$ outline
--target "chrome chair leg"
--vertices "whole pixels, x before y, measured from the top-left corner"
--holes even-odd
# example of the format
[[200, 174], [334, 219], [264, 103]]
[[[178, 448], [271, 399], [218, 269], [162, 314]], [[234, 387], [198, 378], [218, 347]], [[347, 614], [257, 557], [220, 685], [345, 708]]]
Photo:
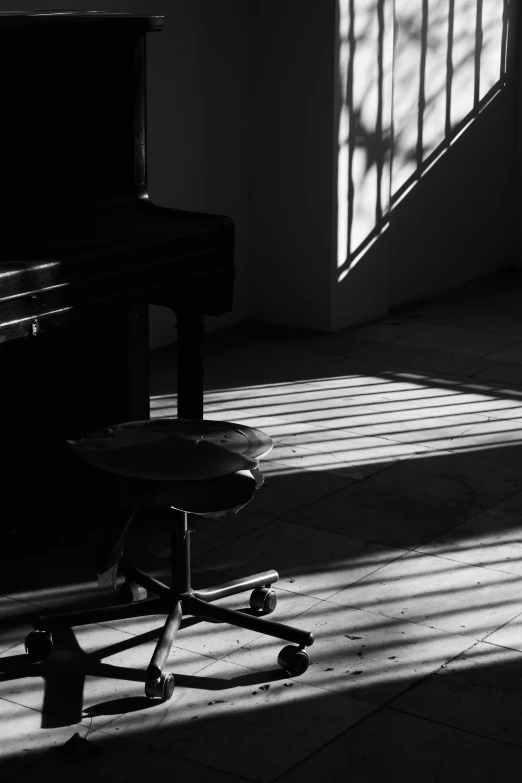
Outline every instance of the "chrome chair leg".
[[162, 631], [147, 671], [147, 677], [145, 687], [145, 693], [150, 698], [160, 698], [165, 701], [171, 698], [175, 685], [174, 674], [164, 674], [163, 668], [170, 652], [174, 639], [183, 618], [182, 601], [178, 600], [173, 610], [171, 611]]

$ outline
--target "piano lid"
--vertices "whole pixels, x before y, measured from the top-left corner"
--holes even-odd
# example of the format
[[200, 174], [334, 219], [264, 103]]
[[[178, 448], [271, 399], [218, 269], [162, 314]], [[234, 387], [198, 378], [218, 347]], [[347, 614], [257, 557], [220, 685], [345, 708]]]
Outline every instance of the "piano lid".
[[135, 14], [122, 12], [104, 12], [85, 10], [55, 10], [51, 11], [37, 10], [24, 11], [26, 12], [12, 11], [0, 12], [0, 29], [27, 28], [44, 27], [62, 25], [80, 25], [111, 26], [117, 23], [141, 32], [150, 32], [159, 31], [163, 28], [164, 16], [156, 15]]

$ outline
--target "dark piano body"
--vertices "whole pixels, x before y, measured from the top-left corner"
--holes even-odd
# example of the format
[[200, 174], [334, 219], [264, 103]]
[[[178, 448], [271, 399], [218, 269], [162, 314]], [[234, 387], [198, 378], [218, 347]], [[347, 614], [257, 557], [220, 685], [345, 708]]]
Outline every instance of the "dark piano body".
[[2, 152], [0, 262], [0, 354], [3, 458], [1, 508], [16, 517], [22, 506], [55, 506], [66, 495], [77, 497], [82, 481], [63, 455], [63, 439], [123, 420], [149, 417], [148, 346], [148, 304], [171, 307], [177, 316], [178, 415], [201, 418], [203, 409], [201, 342], [204, 315], [219, 315], [231, 310], [233, 283], [233, 224], [230, 218], [158, 207], [148, 199], [146, 170], [145, 45], [147, 33], [161, 30], [164, 17], [90, 12], [0, 13], [0, 63], [2, 86], [0, 136]]

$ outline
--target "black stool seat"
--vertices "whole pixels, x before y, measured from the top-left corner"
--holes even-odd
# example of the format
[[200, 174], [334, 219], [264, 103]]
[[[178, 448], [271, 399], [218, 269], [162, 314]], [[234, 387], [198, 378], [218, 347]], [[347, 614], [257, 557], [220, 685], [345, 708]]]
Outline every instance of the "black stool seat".
[[232, 474], [242, 470], [257, 470], [259, 459], [268, 454], [272, 448], [272, 439], [257, 429], [230, 422], [165, 417], [156, 419], [119, 424], [88, 435], [77, 442], [66, 442], [76, 455], [92, 465], [104, 470], [127, 477], [150, 480], [167, 481], [185, 480], [196, 481]]
[[[288, 645], [278, 654], [278, 663], [290, 676], [306, 672], [309, 661], [305, 648], [314, 643], [313, 634], [291, 626], [262, 619], [256, 615], [272, 613], [276, 607], [277, 597], [271, 585], [279, 579], [278, 572], [272, 570], [244, 577], [209, 588], [194, 590], [191, 585], [189, 513], [217, 520], [235, 513], [249, 502], [255, 492], [263, 483], [258, 461], [272, 449], [272, 441], [265, 433], [241, 424], [208, 420], [161, 418], [115, 425], [68, 444], [73, 453], [94, 467], [128, 478], [145, 480], [155, 486], [146, 502], [160, 508], [171, 528], [171, 586], [166, 585], [133, 565], [120, 562], [126, 536], [135, 518], [144, 511], [134, 503], [107, 534], [106, 540], [97, 555], [98, 584], [119, 591], [123, 606], [100, 608], [37, 618], [35, 630], [26, 637], [26, 649], [33, 661], [42, 660], [53, 651], [52, 629], [56, 625], [74, 625], [165, 613], [167, 618], [147, 671], [144, 693], [151, 698], [170, 699], [174, 688], [174, 675], [162, 671], [184, 616], [228, 624], [296, 643], [297, 647]], [[241, 593], [252, 589], [249, 612], [232, 610], [212, 603], [224, 597]], [[124, 584], [118, 584], [119, 573], [125, 576]]]

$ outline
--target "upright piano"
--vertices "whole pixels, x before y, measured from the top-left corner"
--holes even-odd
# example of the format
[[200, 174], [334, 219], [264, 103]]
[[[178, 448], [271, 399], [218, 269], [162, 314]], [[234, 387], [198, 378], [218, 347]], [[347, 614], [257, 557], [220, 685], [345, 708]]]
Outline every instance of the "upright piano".
[[178, 416], [197, 418], [203, 416], [202, 349], [203, 316], [223, 314], [232, 308], [234, 229], [231, 218], [155, 206], [148, 197], [146, 155], [146, 36], [162, 29], [164, 17], [122, 13], [59, 12], [0, 13], [1, 142], [0, 241], [0, 414], [2, 422], [2, 467], [0, 494], [0, 529], [12, 526], [12, 521], [70, 501], [87, 502], [89, 490], [64, 457], [63, 440], [119, 421], [149, 418], [148, 304], [172, 307], [177, 317]]

